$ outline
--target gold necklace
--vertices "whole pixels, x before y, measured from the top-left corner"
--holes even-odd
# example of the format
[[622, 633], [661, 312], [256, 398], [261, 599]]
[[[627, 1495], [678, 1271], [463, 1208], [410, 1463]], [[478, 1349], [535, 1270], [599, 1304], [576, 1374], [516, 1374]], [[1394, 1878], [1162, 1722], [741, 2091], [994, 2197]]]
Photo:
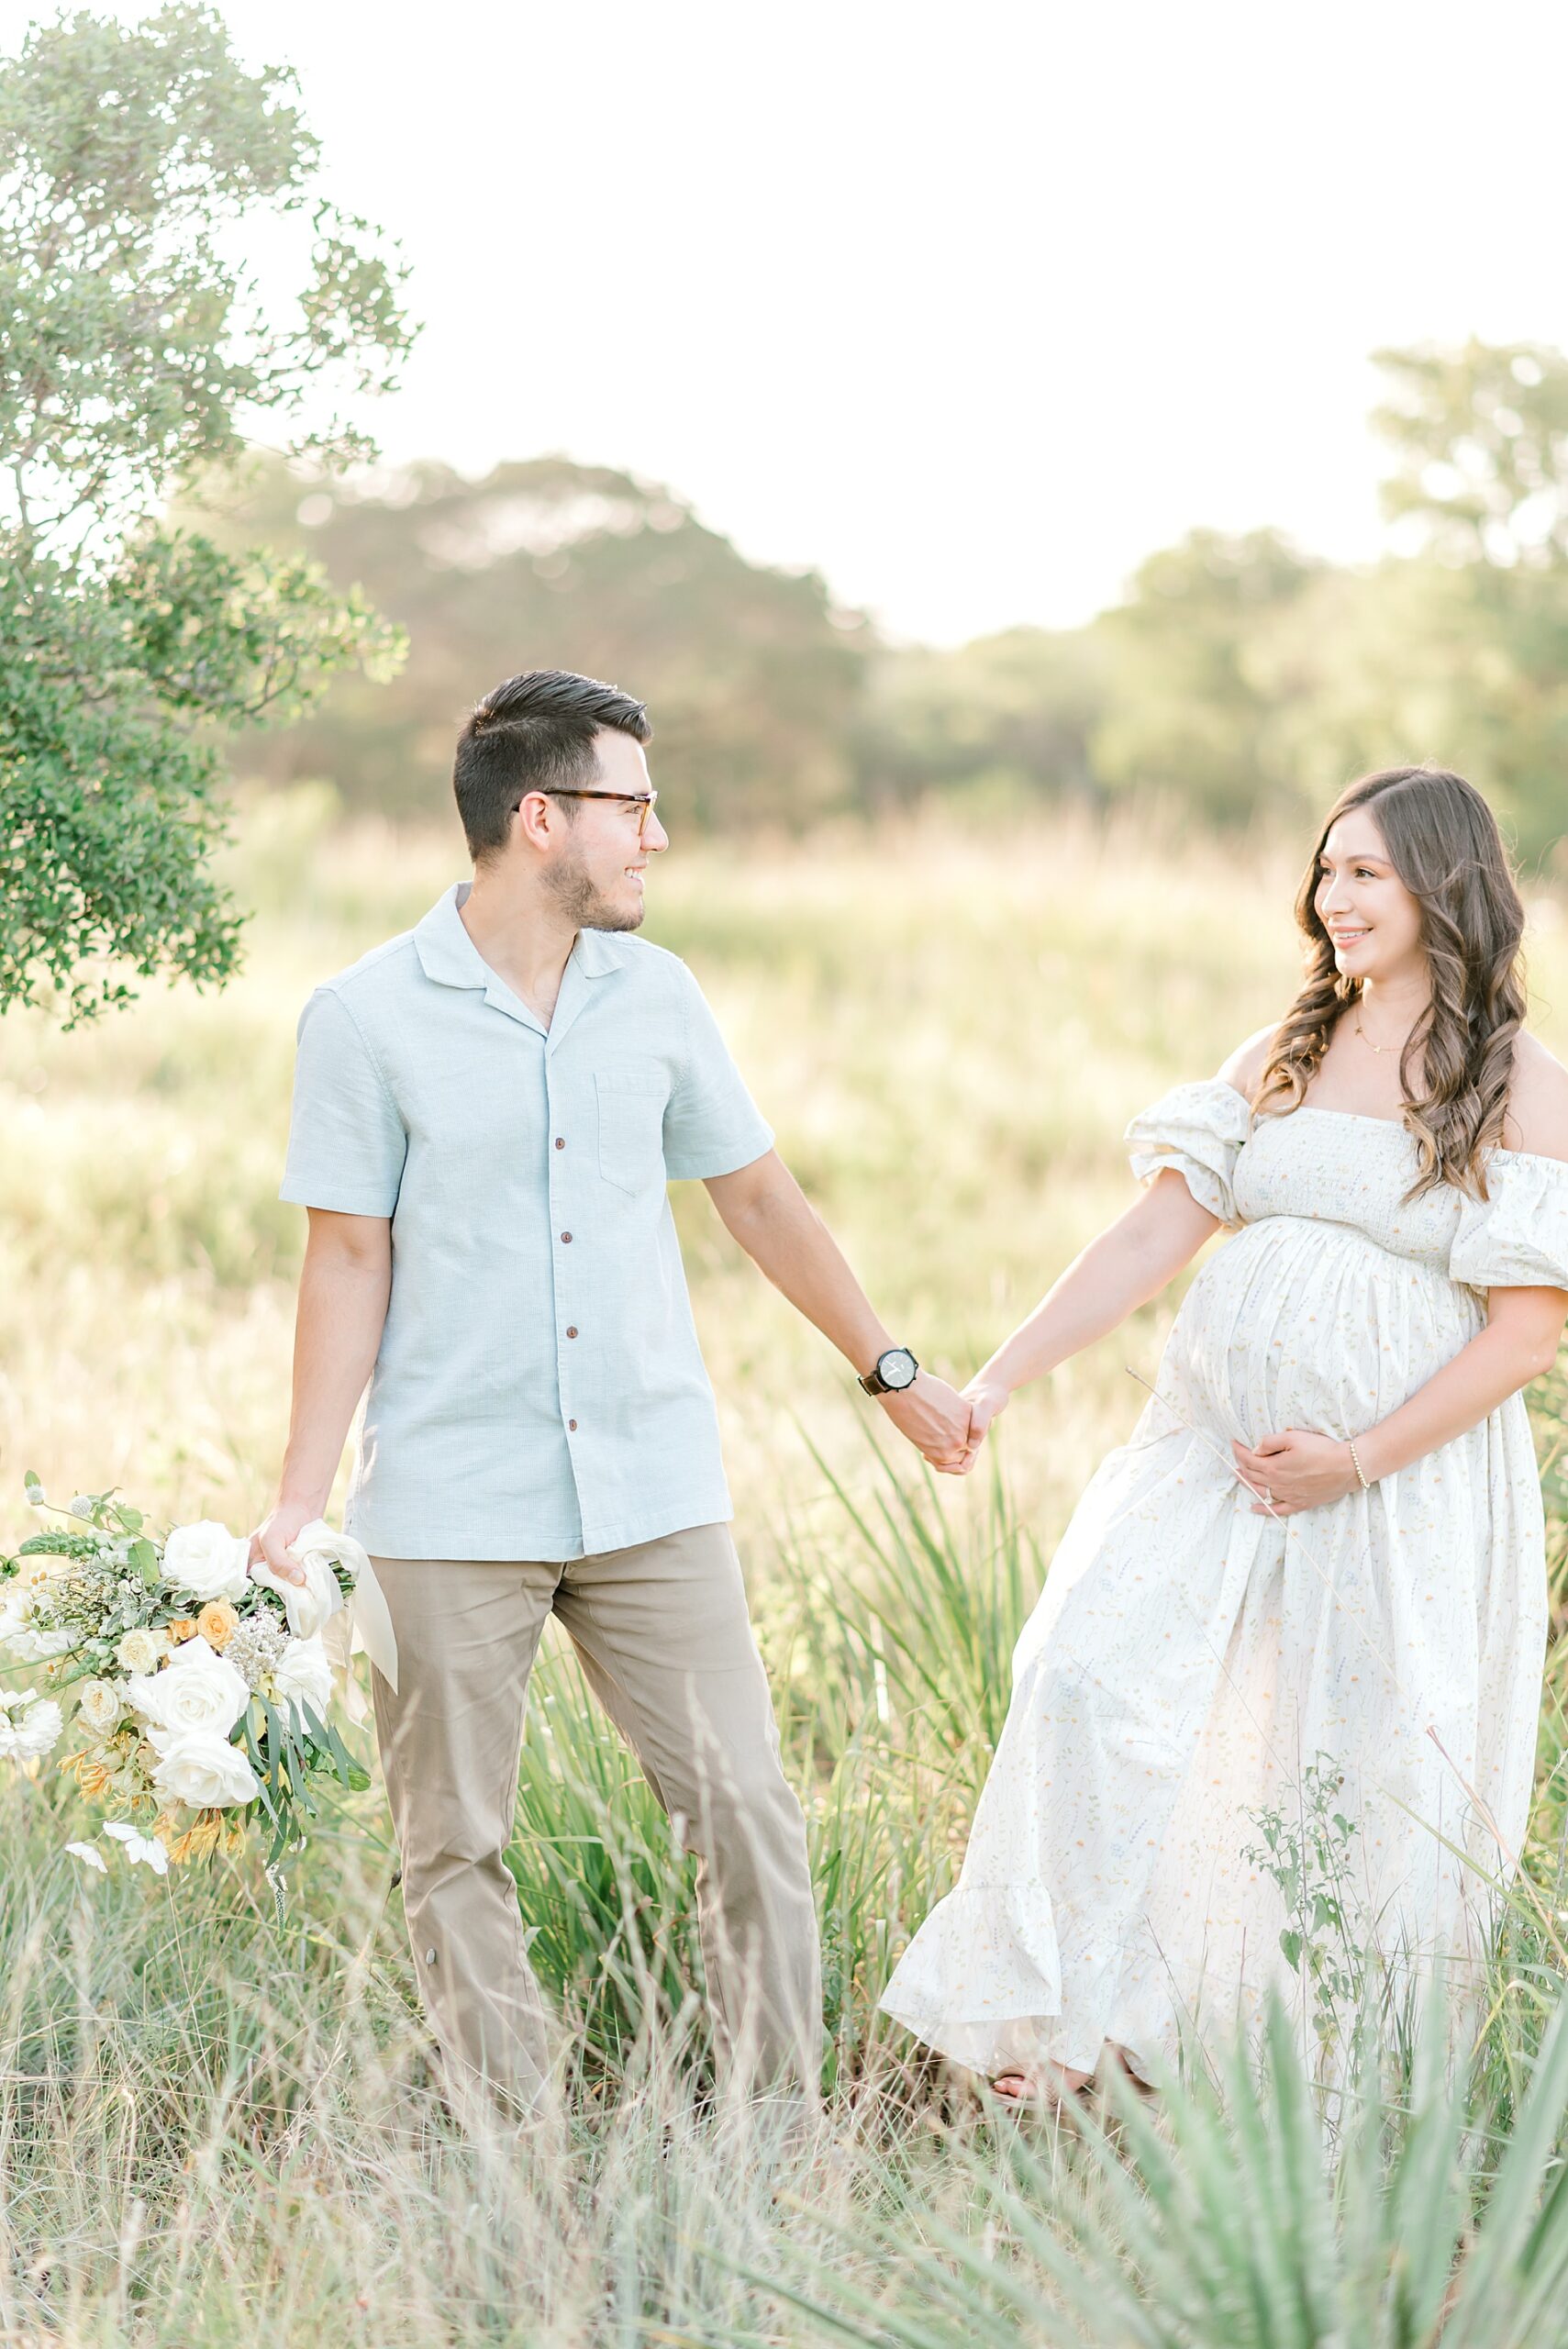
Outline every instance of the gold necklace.
[[1397, 1051], [1402, 1051], [1408, 1039], [1408, 1035], [1396, 1045], [1387, 1046], [1377, 1046], [1366, 1034], [1362, 1023], [1360, 1008], [1358, 1004], [1354, 1018], [1354, 1030], [1374, 1053], [1380, 1056]]

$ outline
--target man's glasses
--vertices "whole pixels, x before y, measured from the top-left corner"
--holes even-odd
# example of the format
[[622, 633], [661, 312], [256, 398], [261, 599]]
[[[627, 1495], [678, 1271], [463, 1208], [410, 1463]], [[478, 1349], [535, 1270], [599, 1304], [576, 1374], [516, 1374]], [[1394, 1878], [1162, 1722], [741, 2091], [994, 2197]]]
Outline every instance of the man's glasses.
[[638, 808], [637, 828], [638, 838], [640, 842], [645, 835], [647, 821], [656, 804], [658, 793], [654, 788], [644, 794], [622, 794], [587, 789], [553, 786], [536, 786], [543, 795], [583, 799], [613, 800]]

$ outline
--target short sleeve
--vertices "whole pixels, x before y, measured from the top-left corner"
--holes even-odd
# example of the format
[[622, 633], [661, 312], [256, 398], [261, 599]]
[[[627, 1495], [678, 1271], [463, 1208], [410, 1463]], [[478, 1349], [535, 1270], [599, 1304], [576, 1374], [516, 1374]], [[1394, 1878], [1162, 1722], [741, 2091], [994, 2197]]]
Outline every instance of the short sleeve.
[[774, 1135], [754, 1104], [697, 983], [683, 964], [680, 969], [684, 1026], [684, 1048], [681, 1068], [665, 1109], [663, 1134], [666, 1172], [673, 1179], [707, 1179], [732, 1173], [763, 1156], [773, 1145]]
[[325, 986], [315, 991], [300, 1017], [288, 1152], [280, 1198], [340, 1213], [390, 1216], [395, 1208], [406, 1151], [406, 1133], [382, 1074], [354, 1019], [334, 989]]
[[1232, 1188], [1236, 1160], [1250, 1130], [1251, 1108], [1245, 1097], [1226, 1082], [1218, 1079], [1183, 1085], [1173, 1089], [1132, 1119], [1124, 1135], [1135, 1176], [1147, 1185], [1167, 1167], [1181, 1173], [1195, 1200], [1227, 1226], [1240, 1223]]
[[1463, 1197], [1448, 1266], [1451, 1279], [1482, 1291], [1494, 1286], [1548, 1286], [1568, 1289], [1568, 1162], [1527, 1152], [1496, 1152], [1487, 1163], [1488, 1199]]

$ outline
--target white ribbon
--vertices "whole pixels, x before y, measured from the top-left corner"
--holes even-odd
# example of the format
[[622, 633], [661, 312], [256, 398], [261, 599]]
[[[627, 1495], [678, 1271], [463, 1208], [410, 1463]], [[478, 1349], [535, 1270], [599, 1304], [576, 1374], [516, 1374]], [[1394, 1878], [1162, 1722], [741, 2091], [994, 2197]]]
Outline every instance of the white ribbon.
[[[369, 1718], [370, 1710], [350, 1664], [352, 1653], [363, 1651], [395, 1690], [398, 1684], [397, 1649], [390, 1613], [365, 1550], [353, 1536], [337, 1532], [319, 1518], [304, 1527], [288, 1548], [303, 1566], [306, 1578], [304, 1586], [276, 1575], [263, 1560], [251, 1568], [252, 1578], [282, 1598], [292, 1632], [297, 1637], [321, 1635], [349, 1719], [358, 1727]], [[334, 1560], [349, 1568], [354, 1586], [346, 1603], [332, 1567]]]

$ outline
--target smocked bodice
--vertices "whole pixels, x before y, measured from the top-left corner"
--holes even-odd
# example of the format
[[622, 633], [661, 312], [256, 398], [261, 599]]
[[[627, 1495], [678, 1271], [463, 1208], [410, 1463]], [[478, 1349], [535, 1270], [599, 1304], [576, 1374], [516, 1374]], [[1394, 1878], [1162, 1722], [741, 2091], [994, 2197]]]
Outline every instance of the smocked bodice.
[[1167, 1165], [1183, 1174], [1195, 1199], [1233, 1228], [1281, 1218], [1317, 1221], [1357, 1233], [1388, 1253], [1419, 1263], [1466, 1286], [1568, 1286], [1568, 1163], [1531, 1153], [1496, 1149], [1487, 1157], [1488, 1198], [1478, 1200], [1445, 1184], [1413, 1200], [1406, 1197], [1418, 1166], [1415, 1142], [1400, 1122], [1304, 1106], [1284, 1116], [1254, 1116], [1243, 1096], [1218, 1079], [1176, 1086], [1132, 1121], [1126, 1134], [1135, 1173], [1147, 1181]]

